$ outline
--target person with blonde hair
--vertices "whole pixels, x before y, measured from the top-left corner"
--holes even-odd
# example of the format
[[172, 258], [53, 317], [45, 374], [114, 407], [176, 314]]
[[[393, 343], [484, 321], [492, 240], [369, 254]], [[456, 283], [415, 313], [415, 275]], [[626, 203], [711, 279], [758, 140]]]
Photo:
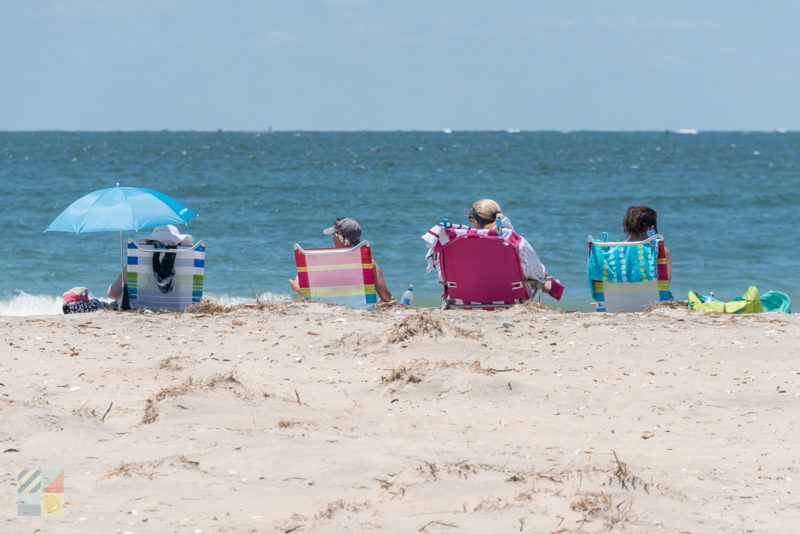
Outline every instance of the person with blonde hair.
[[[486, 197], [475, 202], [465, 212], [474, 229], [505, 229], [514, 230], [509, 218], [503, 214], [501, 206], [495, 201]], [[547, 274], [546, 270], [532, 246], [524, 237], [520, 236], [521, 241], [517, 249], [524, 275], [528, 279], [543, 282], [543, 292], [549, 293], [553, 285], [554, 279]]]

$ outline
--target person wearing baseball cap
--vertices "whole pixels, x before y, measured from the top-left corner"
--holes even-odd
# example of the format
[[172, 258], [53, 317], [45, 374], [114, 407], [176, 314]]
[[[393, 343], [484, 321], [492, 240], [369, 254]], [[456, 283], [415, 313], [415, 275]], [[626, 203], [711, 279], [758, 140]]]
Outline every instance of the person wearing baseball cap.
[[[332, 226], [327, 228], [323, 229], [322, 234], [331, 235], [334, 248], [347, 248], [357, 246], [361, 241], [361, 226], [355, 219], [343, 217], [335, 219]], [[379, 297], [382, 302], [391, 302], [393, 299], [383, 276], [382, 272], [373, 256], [373, 269], [376, 291]], [[300, 287], [297, 278], [289, 280], [290, 286], [295, 292], [300, 293]]]
[[350, 247], [357, 245], [361, 240], [361, 226], [357, 221], [351, 218], [338, 218], [334, 221], [333, 226], [324, 229], [323, 234], [329, 235], [333, 236], [335, 248]]

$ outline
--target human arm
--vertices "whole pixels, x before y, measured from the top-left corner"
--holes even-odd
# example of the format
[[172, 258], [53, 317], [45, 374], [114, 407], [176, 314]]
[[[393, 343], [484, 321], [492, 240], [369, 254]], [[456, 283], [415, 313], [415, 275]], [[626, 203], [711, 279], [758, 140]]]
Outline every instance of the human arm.
[[379, 297], [382, 302], [392, 302], [392, 295], [388, 288], [384, 278], [381, 270], [377, 263], [373, 262], [373, 271], [375, 283], [376, 291]]
[[[523, 238], [518, 249], [525, 278], [529, 280], [536, 280], [542, 283], [540, 287], [545, 294], [550, 294], [554, 284], [562, 291], [560, 281], [547, 273], [544, 265], [542, 264], [532, 246]], [[560, 298], [560, 292], [554, 292], [555, 298]]]
[[546, 276], [546, 269], [539, 259], [538, 256], [529, 242], [523, 238], [520, 243], [518, 249], [518, 253], [523, 270], [523, 273], [526, 279], [544, 281]]
[[300, 288], [299, 284], [298, 279], [296, 276], [294, 279], [290, 279], [289, 282], [291, 289], [297, 293], [300, 294]]
[[115, 300], [119, 300], [123, 297], [123, 293], [124, 281], [127, 277], [127, 268], [124, 268], [122, 272], [116, 279], [109, 287], [107, 291], [107, 295], [109, 299]]
[[671, 254], [668, 248], [666, 246], [664, 247], [666, 263], [667, 279], [671, 281], [672, 277], [672, 269]]

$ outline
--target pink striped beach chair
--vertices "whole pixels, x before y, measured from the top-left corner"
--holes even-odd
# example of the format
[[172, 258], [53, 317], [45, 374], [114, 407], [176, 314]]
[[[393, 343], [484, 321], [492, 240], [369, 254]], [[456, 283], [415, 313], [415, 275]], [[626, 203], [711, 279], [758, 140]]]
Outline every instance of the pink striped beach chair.
[[301, 296], [306, 299], [346, 305], [363, 309], [375, 309], [377, 300], [372, 259], [369, 241], [364, 241], [351, 248], [304, 249], [298, 244], [293, 245]]
[[504, 237], [493, 230], [457, 230], [449, 228], [445, 230], [449, 239], [438, 251], [441, 282], [444, 286], [442, 308], [488, 309], [505, 308], [528, 300], [538, 292], [535, 281], [526, 282], [517, 250], [520, 239], [518, 235], [512, 232]]

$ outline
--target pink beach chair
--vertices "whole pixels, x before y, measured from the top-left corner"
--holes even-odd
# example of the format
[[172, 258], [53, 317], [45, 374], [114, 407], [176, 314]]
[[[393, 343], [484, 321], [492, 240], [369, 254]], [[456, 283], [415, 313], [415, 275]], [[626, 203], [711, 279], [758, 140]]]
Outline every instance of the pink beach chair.
[[316, 300], [365, 309], [375, 309], [377, 300], [370, 246], [369, 242], [365, 241], [351, 248], [304, 249], [298, 244], [294, 244], [298, 280], [301, 296], [308, 300]]
[[526, 301], [538, 294], [541, 300], [540, 283], [525, 280], [514, 240], [501, 238], [494, 229], [488, 230], [469, 230], [459, 235], [451, 229], [447, 229], [448, 235], [452, 232], [451, 238], [438, 250], [441, 281], [444, 287], [442, 308], [477, 308], [489, 310], [508, 307]]

